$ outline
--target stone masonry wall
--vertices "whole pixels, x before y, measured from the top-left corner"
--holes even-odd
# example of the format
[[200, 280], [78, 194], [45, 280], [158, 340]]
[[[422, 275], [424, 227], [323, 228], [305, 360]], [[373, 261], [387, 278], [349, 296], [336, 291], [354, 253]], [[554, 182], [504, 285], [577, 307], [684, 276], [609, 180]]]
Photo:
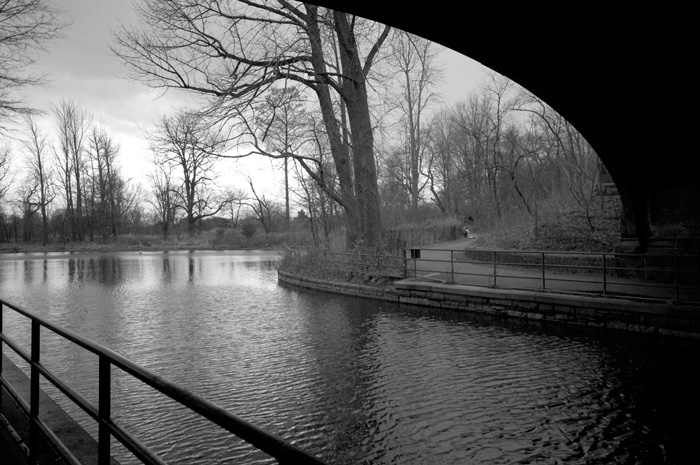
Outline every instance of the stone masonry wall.
[[280, 271], [277, 276], [281, 283], [295, 287], [314, 289], [347, 295], [450, 310], [565, 324], [685, 338], [700, 338], [700, 309], [696, 307], [665, 303], [656, 303], [619, 299], [469, 286], [419, 282], [409, 280], [399, 281], [385, 288], [307, 278]]

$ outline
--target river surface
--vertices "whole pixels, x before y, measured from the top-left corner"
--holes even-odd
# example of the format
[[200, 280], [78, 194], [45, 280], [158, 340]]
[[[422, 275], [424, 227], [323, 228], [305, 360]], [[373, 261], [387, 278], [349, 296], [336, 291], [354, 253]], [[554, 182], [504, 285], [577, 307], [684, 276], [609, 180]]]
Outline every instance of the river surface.
[[[283, 288], [277, 284], [277, 254], [265, 251], [166, 253], [62, 254], [0, 254], [0, 296], [118, 352], [146, 368], [291, 441], [328, 462], [338, 464], [597, 463], [676, 464], [695, 462], [700, 428], [700, 347], [698, 343], [500, 320]], [[270, 459], [149, 390], [120, 371], [113, 370], [114, 417], [168, 461], [178, 464], [271, 463]], [[96, 403], [96, 357], [48, 335], [43, 336], [42, 361]], [[4, 327], [27, 348], [27, 321], [7, 314]], [[94, 422], [76, 414], [87, 429], [94, 433]], [[123, 463], [133, 463], [116, 446], [115, 452]], [[74, 414], [69, 401], [59, 398], [59, 403]]]

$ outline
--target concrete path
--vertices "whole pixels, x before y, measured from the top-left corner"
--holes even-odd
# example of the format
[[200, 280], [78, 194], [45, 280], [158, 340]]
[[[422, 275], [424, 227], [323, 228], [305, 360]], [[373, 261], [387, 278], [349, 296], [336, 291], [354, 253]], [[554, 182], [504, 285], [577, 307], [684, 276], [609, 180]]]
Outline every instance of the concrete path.
[[492, 264], [477, 264], [461, 262], [457, 251], [462, 251], [467, 247], [473, 247], [473, 237], [458, 241], [420, 247], [420, 258], [407, 260], [408, 268], [414, 270], [417, 280], [516, 289], [537, 290], [627, 297], [632, 296], [668, 300], [700, 301], [700, 286], [690, 290], [682, 289], [677, 291], [673, 283], [666, 283], [636, 279], [606, 276], [590, 273], [556, 273], [546, 269], [545, 280], [540, 267], [507, 267], [499, 264], [495, 270]]
[[[81, 463], [97, 463], [97, 442], [74, 420], [45, 393], [40, 391], [40, 416], [51, 428]], [[0, 422], [0, 452], [7, 452], [9, 459], [5, 462], [4, 455], [0, 455], [0, 464], [24, 464], [28, 462], [22, 445], [28, 438], [28, 418], [3, 388], [2, 397], [2, 414], [13, 430], [9, 431], [4, 421]], [[29, 398], [29, 379], [10, 359], [2, 355], [2, 375], [18, 392], [25, 400]], [[38, 452], [38, 465], [61, 465], [65, 463], [48, 443], [41, 437]], [[111, 458], [110, 465], [118, 465], [117, 461]], [[18, 435], [23, 443], [18, 443]]]

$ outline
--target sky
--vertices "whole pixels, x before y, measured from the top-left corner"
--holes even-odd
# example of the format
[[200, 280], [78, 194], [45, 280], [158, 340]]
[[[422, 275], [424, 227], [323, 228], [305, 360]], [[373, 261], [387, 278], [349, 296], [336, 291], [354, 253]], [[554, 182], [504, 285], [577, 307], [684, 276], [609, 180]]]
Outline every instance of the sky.
[[[138, 19], [129, 0], [63, 0], [59, 3], [64, 12], [64, 19], [69, 25], [64, 31], [64, 38], [47, 45], [46, 53], [39, 55], [36, 66], [38, 72], [48, 73], [48, 82], [45, 86], [29, 89], [25, 94], [26, 101], [30, 106], [49, 113], [51, 103], [63, 99], [74, 100], [91, 113], [95, 122], [103, 124], [119, 145], [122, 171], [126, 178], [140, 181], [146, 186], [145, 175], [149, 170], [147, 160], [151, 159], [145, 135], [159, 117], [170, 113], [190, 99], [185, 92], [174, 89], [164, 94], [127, 78], [129, 71], [110, 50], [109, 46], [113, 39], [112, 32], [120, 24], [137, 25]], [[444, 68], [443, 100], [446, 104], [465, 98], [480, 85], [485, 76], [485, 68], [478, 63], [446, 48], [441, 55]], [[234, 172], [249, 174], [256, 185], [263, 184], [268, 194], [282, 199], [282, 173], [271, 173], [270, 160], [248, 160], [228, 163], [220, 167], [222, 174]], [[48, 114], [40, 118], [41, 125], [47, 133], [52, 134], [54, 122]], [[241, 176], [229, 176], [223, 182], [248, 190]]]

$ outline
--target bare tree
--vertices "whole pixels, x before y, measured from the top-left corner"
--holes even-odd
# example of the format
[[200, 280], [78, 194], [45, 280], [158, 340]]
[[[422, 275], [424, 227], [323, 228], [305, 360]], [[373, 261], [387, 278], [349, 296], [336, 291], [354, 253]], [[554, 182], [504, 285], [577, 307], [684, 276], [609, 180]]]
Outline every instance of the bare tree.
[[124, 181], [121, 176], [116, 160], [119, 153], [119, 147], [104, 127], [100, 126], [93, 126], [90, 132], [88, 143], [89, 147], [88, 154], [91, 193], [90, 200], [92, 227], [90, 232], [96, 231], [105, 239], [110, 235], [117, 237], [118, 222], [121, 216], [118, 206], [120, 199], [124, 194]]
[[[515, 154], [512, 149], [516, 148], [506, 136], [509, 132], [513, 132], [514, 123], [513, 112], [516, 105], [513, 94], [513, 84], [505, 78], [492, 74], [480, 94], [472, 94], [465, 102], [459, 102], [451, 108], [450, 118], [455, 126], [452, 130], [453, 142], [449, 147], [453, 154], [450, 158], [454, 163], [451, 178], [451, 198], [456, 199], [455, 195], [464, 196], [473, 206], [463, 205], [459, 210], [482, 209], [496, 213], [497, 218], [501, 218], [503, 211], [502, 203], [509, 193], [502, 181], [504, 176], [508, 177], [508, 167], [511, 162], [509, 158]], [[445, 164], [439, 161], [434, 166], [445, 168]], [[490, 198], [490, 203], [484, 201]]]
[[[294, 167], [296, 181], [299, 188], [295, 191], [299, 202], [307, 207], [309, 224], [312, 234], [313, 241], [315, 246], [320, 246], [322, 238], [327, 248], [330, 244], [332, 224], [331, 223], [334, 212], [334, 208], [337, 204], [332, 202], [323, 189], [296, 163]], [[332, 177], [332, 167], [328, 166], [326, 169], [326, 176]]]
[[483, 117], [486, 123], [477, 130], [473, 130], [472, 135], [478, 142], [485, 155], [484, 159], [487, 176], [493, 196], [494, 204], [498, 219], [502, 218], [502, 195], [500, 191], [499, 178], [504, 166], [505, 138], [505, 133], [509, 127], [510, 119], [515, 103], [509, 98], [513, 83], [507, 78], [491, 73], [489, 81], [485, 88], [484, 104], [482, 106]]
[[[37, 193], [39, 187], [36, 179], [29, 178], [20, 184], [17, 194], [16, 206], [20, 213], [22, 218], [22, 231], [23, 241], [26, 242], [33, 240], [34, 230], [34, 224], [35, 214], [39, 211], [40, 207], [35, 201]], [[17, 231], [15, 233], [17, 242]]]
[[[298, 165], [323, 193], [323, 201], [331, 199], [343, 207], [344, 202], [335, 164], [334, 165], [329, 142], [322, 119], [318, 114], [310, 111], [304, 106], [299, 93], [292, 89], [273, 89], [271, 93], [274, 98], [269, 98], [255, 107], [251, 118], [242, 118], [238, 127], [240, 133], [248, 136], [248, 143], [254, 153], [261, 154], [274, 159], [294, 160], [294, 167]], [[285, 183], [288, 191], [288, 178]]]
[[42, 244], [47, 246], [49, 238], [49, 227], [48, 223], [49, 215], [48, 208], [55, 197], [54, 181], [49, 163], [48, 144], [46, 136], [40, 131], [34, 118], [30, 116], [25, 116], [26, 136], [22, 142], [25, 150], [27, 169], [27, 185], [33, 187], [26, 190], [23, 199], [26, 205], [25, 211], [31, 211], [31, 205], [40, 211], [42, 226]]
[[175, 116], [163, 118], [158, 122], [156, 132], [150, 136], [152, 150], [155, 156], [155, 163], [169, 166], [176, 172], [181, 185], [172, 191], [177, 198], [176, 205], [184, 211], [188, 227], [188, 237], [194, 237], [196, 224], [203, 219], [215, 215], [222, 209], [224, 202], [214, 196], [212, 189], [215, 175], [214, 170], [215, 161], [225, 148], [226, 140], [206, 126], [197, 115], [180, 110]]
[[256, 124], [260, 129], [261, 139], [264, 143], [268, 152], [280, 154], [284, 162], [285, 188], [285, 212], [287, 227], [289, 227], [290, 219], [290, 193], [289, 178], [290, 170], [289, 161], [295, 159], [286, 154], [299, 154], [304, 152], [303, 146], [309, 139], [309, 133], [312, 129], [313, 121], [307, 114], [304, 108], [304, 102], [300, 92], [296, 87], [286, 87], [282, 88], [272, 88], [264, 100], [259, 106]]
[[246, 200], [246, 194], [240, 189], [228, 187], [225, 191], [224, 197], [225, 201], [224, 210], [228, 213], [228, 217], [230, 221], [230, 226], [233, 230], [239, 226], [241, 209]]
[[[301, 84], [316, 97], [338, 176], [339, 189], [335, 197], [346, 211], [348, 236], [351, 241], [358, 239], [377, 243], [382, 230], [372, 127], [368, 99], [367, 78], [379, 51], [391, 29], [336, 11], [322, 9], [314, 5], [283, 1], [253, 1], [145, 0], [139, 10], [146, 27], [145, 32], [122, 29], [117, 38], [116, 53], [133, 69], [136, 76], [152, 87], [183, 88], [212, 98], [209, 110], [219, 118], [233, 120], [247, 116], [246, 112], [273, 82], [292, 81]], [[347, 114], [349, 137], [344, 137], [338, 117]], [[340, 67], [331, 58], [337, 55]], [[255, 153], [266, 153], [257, 146]]]
[[156, 221], [163, 235], [163, 239], [167, 242], [172, 227], [174, 226], [176, 216], [175, 189], [171, 165], [155, 164], [155, 168], [153, 172], [148, 175], [152, 194], [149, 198], [149, 202], [153, 207]]
[[452, 214], [463, 217], [462, 204], [465, 199], [460, 193], [461, 178], [454, 176], [458, 169], [456, 127], [450, 109], [445, 108], [434, 115], [430, 122], [428, 149], [431, 153], [430, 158], [432, 162], [427, 172], [428, 184], [432, 200], [442, 213], [447, 215]]
[[560, 186], [567, 191], [571, 197], [585, 213], [591, 233], [596, 231], [591, 217], [591, 211], [598, 183], [598, 178], [601, 168], [601, 163], [595, 152], [587, 141], [569, 122], [534, 95], [527, 93], [524, 96], [524, 103], [516, 109], [530, 114], [534, 125], [549, 142], [550, 151], [547, 156], [557, 164]]
[[455, 214], [464, 216], [471, 212], [478, 213], [484, 210], [495, 210], [494, 192], [498, 192], [498, 188], [494, 186], [499, 176], [489, 159], [492, 144], [494, 143], [492, 127], [488, 115], [491, 111], [489, 100], [480, 94], [473, 94], [466, 100], [455, 104], [439, 124], [441, 128], [433, 127], [436, 144], [434, 148], [439, 150], [439, 157], [433, 167], [443, 172], [442, 180], [447, 189], [443, 192], [446, 205], [452, 205]]
[[60, 12], [49, 0], [0, 0], [0, 130], [3, 126], [3, 120], [19, 113], [32, 112], [15, 93], [27, 86], [39, 84], [43, 81], [43, 76], [28, 74], [28, 68], [35, 62], [35, 53], [43, 49], [47, 42], [57, 38], [63, 26], [58, 20]]
[[428, 181], [424, 174], [426, 147], [423, 137], [426, 127], [423, 121], [425, 112], [429, 105], [439, 100], [439, 95], [434, 91], [441, 78], [441, 70], [436, 64], [438, 50], [436, 45], [429, 41], [405, 32], [400, 32], [395, 34], [390, 47], [389, 64], [399, 72], [399, 93], [393, 97], [400, 112], [400, 123], [403, 128], [403, 140], [400, 147], [394, 151], [401, 158], [395, 158], [394, 162], [403, 161], [404, 168], [400, 166], [392, 167], [402, 173], [400, 184], [406, 189], [409, 195], [412, 214], [416, 215], [421, 194]]
[[[2, 201], [7, 193], [11, 186], [12, 181], [12, 177], [10, 169], [11, 165], [11, 154], [9, 146], [0, 146], [0, 201]], [[2, 206], [0, 203], [0, 209]]]
[[265, 198], [265, 195], [258, 195], [251, 178], [247, 176], [247, 180], [251, 189], [253, 196], [247, 204], [253, 211], [254, 216], [261, 225], [265, 233], [269, 233], [275, 231], [275, 220], [278, 215], [278, 206], [273, 202]]
[[83, 182], [85, 166], [84, 159], [85, 145], [92, 119], [88, 112], [73, 101], [62, 100], [57, 104], [52, 105], [53, 112], [57, 122], [59, 148], [56, 152], [57, 165], [61, 176], [61, 182], [66, 203], [66, 208], [71, 226], [71, 232], [73, 240], [82, 240], [84, 232], [83, 205], [84, 201]]

